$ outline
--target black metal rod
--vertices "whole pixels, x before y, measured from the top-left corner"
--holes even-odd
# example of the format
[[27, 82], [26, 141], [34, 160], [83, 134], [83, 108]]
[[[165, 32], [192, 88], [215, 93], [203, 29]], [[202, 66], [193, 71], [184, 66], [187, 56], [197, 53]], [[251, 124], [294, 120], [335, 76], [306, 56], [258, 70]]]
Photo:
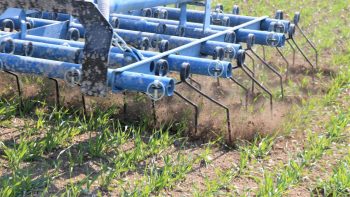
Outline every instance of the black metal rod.
[[[256, 66], [254, 58], [250, 55], [251, 54], [246, 53], [246, 57], [248, 57], [252, 62], [253, 66], [253, 70], [249, 70], [251, 69], [248, 70], [252, 73], [253, 77], [255, 77], [255, 68]], [[255, 84], [253, 80], [252, 82], [252, 94], [254, 94], [254, 93], [255, 85], [254, 87]]]
[[215, 78], [217, 79], [217, 85], [220, 86], [220, 78], [219, 77]]
[[308, 63], [312, 68], [313, 69], [315, 69], [315, 67], [308, 58], [304, 52], [299, 46], [294, 39], [295, 38], [291, 38], [292, 41], [298, 50], [302, 55]]
[[[81, 94], [82, 105], [83, 109], [83, 113], [84, 117], [87, 117], [88, 113], [87, 115], [86, 101], [84, 94]], [[81, 87], [81, 84], [78, 84], [79, 87]]]
[[284, 61], [285, 61], [286, 65], [286, 79], [288, 79], [289, 73], [289, 69], [290, 65], [287, 59], [282, 52], [277, 46], [276, 49]]
[[297, 28], [303, 36], [307, 41], [309, 44], [313, 49], [315, 53], [315, 59], [316, 65], [315, 65], [317, 69], [318, 63], [318, 50], [316, 48], [314, 43], [312, 42], [311, 41], [306, 35], [299, 25], [297, 24], [296, 26]]
[[241, 83], [237, 80], [232, 77], [230, 77], [231, 81], [232, 81], [239, 86], [245, 91], [245, 107], [247, 111], [248, 103], [249, 92], [248, 88], [247, 88]]
[[241, 68], [245, 74], [255, 82], [263, 91], [269, 95], [270, 99], [270, 107], [271, 113], [272, 115], [273, 105], [273, 96], [271, 92], [265, 87], [254, 77], [253, 77], [247, 69], [248, 68], [244, 63]]
[[197, 134], [198, 130], [198, 123], [199, 109], [197, 105], [192, 101], [188, 99], [179, 93], [180, 92], [174, 91], [174, 94], [178, 96], [189, 104], [193, 106], [195, 110], [195, 117], [194, 122], [195, 130], [195, 134]]
[[87, 116], [86, 100], [85, 97], [82, 93], [81, 99], [82, 99], [83, 113], [86, 118]]
[[123, 117], [125, 122], [127, 119], [127, 101], [126, 97], [127, 95], [125, 90], [123, 93]]
[[280, 86], [282, 98], [284, 98], [283, 80], [283, 78], [281, 74], [274, 68], [265, 61], [257, 54], [252, 50], [250, 50], [255, 57], [256, 57], [267, 67], [274, 73], [279, 77], [280, 81]]
[[288, 38], [287, 40], [286, 40], [291, 49], [292, 49], [293, 53], [293, 61], [292, 65], [294, 68], [295, 65], [296, 51], [292, 44], [290, 42]]
[[152, 100], [152, 108], [153, 122], [155, 126], [157, 123], [157, 114], [155, 106], [156, 105], [154, 100]]
[[315, 77], [314, 76], [316, 72], [315, 73], [316, 69], [316, 68], [311, 62], [302, 50], [298, 45], [294, 39], [295, 38], [291, 38], [292, 41], [298, 50], [302, 55], [311, 67], [312, 68], [312, 72], [311, 75], [313, 83], [315, 81]]
[[183, 82], [198, 93], [200, 94], [212, 102], [221, 107], [225, 109], [226, 111], [227, 121], [227, 125], [229, 137], [229, 141], [231, 144], [232, 140], [231, 128], [230, 113], [229, 108], [222, 104], [217, 101], [204, 93], [200, 90], [195, 87], [186, 81]]
[[189, 79], [191, 84], [193, 83], [197, 85], [199, 90], [203, 89], [202, 88], [201, 84], [195, 80], [191, 77], [187, 78]]
[[24, 106], [23, 100], [21, 87], [20, 82], [19, 76], [17, 74], [10, 71], [4, 71], [4, 72], [9, 74], [15, 77], [16, 78], [16, 82], [18, 94], [20, 106], [19, 108], [20, 112], [23, 110]]
[[51, 78], [47, 78], [50, 80], [54, 82], [55, 84], [55, 96], [56, 106], [59, 110], [60, 106], [60, 97], [59, 84], [57, 79]]
[[264, 61], [266, 61], [266, 53], [265, 48], [262, 44], [263, 57]]

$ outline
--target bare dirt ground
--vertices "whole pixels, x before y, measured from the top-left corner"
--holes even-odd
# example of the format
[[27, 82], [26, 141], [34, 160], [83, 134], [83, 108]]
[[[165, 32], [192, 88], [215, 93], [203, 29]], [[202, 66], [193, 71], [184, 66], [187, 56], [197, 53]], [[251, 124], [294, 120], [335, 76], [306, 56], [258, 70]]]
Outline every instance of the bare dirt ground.
[[[308, 97], [324, 93], [326, 85], [330, 80], [330, 75], [325, 71], [321, 79], [317, 79], [313, 86], [303, 87], [293, 95], [287, 94], [285, 98], [274, 101], [272, 115], [269, 106], [268, 99], [264, 98], [258, 89], [254, 90], [258, 96], [253, 99], [251, 94], [246, 109], [245, 104], [245, 96], [237, 86], [226, 80], [220, 80], [220, 87], [215, 80], [206, 80], [202, 77], [193, 77], [201, 82], [202, 90], [220, 102], [229, 107], [231, 114], [232, 134], [236, 142], [243, 140], [251, 140], [257, 135], [265, 135], [273, 133], [283, 126], [286, 116], [293, 106], [298, 105]], [[186, 154], [194, 156], [204, 151], [201, 144], [214, 139], [224, 131], [227, 142], [228, 136], [226, 125], [225, 111], [210, 103], [202, 97], [193, 93], [189, 88], [181, 86], [177, 90], [195, 101], [200, 106], [199, 127], [199, 133], [193, 134], [193, 109], [177, 98], [168, 98], [156, 103], [157, 125], [171, 121], [180, 122], [184, 119], [189, 119], [188, 124], [190, 135], [199, 141], [198, 145], [194, 144], [185, 150]], [[198, 191], [205, 189], [205, 179], [212, 179], [216, 177], [215, 169], [228, 169], [239, 164], [239, 151], [226, 150], [218, 147], [212, 150], [211, 156], [212, 160], [209, 165], [198, 164], [186, 177], [184, 181], [178, 184], [173, 188], [165, 190], [162, 194], [173, 196], [191, 196], [195, 186]], [[269, 158], [249, 166], [249, 172], [259, 174], [259, 166], [272, 166], [285, 162], [291, 155], [301, 149], [304, 137], [302, 134], [279, 138], [270, 154]], [[72, 181], [76, 182], [86, 178], [87, 172], [96, 173], [100, 171], [101, 167], [97, 160], [86, 158], [84, 165], [75, 167], [73, 174], [68, 175], [69, 163], [65, 162], [61, 166], [57, 177], [50, 188], [52, 194], [64, 190], [67, 184]], [[144, 96], [133, 93], [128, 93], [127, 100], [127, 121], [141, 121], [144, 116], [150, 116], [151, 102]], [[87, 105], [89, 110], [93, 110], [94, 105], [107, 105], [116, 104], [122, 107], [115, 117], [123, 119], [125, 116], [122, 109], [123, 97], [119, 95], [111, 95], [106, 99], [87, 98]], [[61, 152], [56, 151], [51, 153], [42, 161], [27, 163], [23, 167], [31, 171], [35, 171], [38, 176], [46, 171], [51, 171], [52, 166], [42, 167], [49, 160], [55, 160]], [[81, 103], [77, 87], [73, 90], [63, 87], [61, 94], [66, 105], [72, 105], [79, 109]], [[248, 176], [236, 177], [233, 182], [238, 192], [256, 188], [258, 184]], [[290, 80], [298, 84], [305, 76], [312, 80], [310, 76], [305, 75], [305, 68], [301, 62], [291, 69]], [[33, 84], [23, 84], [25, 98], [29, 99], [39, 97], [38, 93], [41, 87]], [[1, 140], [16, 139], [19, 134], [18, 130], [2, 128], [0, 132]], [[45, 100], [49, 103], [54, 103], [53, 85], [44, 80], [44, 84], [49, 84], [44, 91], [47, 96]], [[122, 179], [131, 183], [143, 175], [136, 172], [131, 172]], [[7, 76], [3, 75], [0, 86], [5, 87], [11, 83]], [[90, 137], [86, 135], [78, 136], [75, 143], [83, 143]], [[250, 87], [250, 82], [239, 74], [237, 78]], [[8, 86], [7, 95], [15, 95], [16, 90]], [[11, 124], [21, 127], [21, 120], [13, 119]], [[278, 91], [276, 87], [277, 82], [272, 81], [273, 89]], [[3, 168], [1, 172], [5, 175], [7, 170]], [[97, 183], [93, 188], [98, 189]], [[64, 161], [68, 158], [62, 157]], [[38, 171], [34, 169], [43, 169]]]

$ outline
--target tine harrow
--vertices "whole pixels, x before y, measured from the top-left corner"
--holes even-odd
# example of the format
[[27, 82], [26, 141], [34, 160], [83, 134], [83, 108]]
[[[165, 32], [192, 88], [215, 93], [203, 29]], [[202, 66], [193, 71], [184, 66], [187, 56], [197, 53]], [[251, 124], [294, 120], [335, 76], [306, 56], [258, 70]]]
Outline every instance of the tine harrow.
[[[157, 121], [155, 102], [165, 97], [177, 96], [194, 108], [195, 112], [194, 128], [197, 134], [199, 109], [197, 104], [176, 90], [177, 85], [184, 84], [213, 103], [225, 110], [227, 121], [227, 129], [231, 140], [230, 108], [201, 90], [202, 84], [194, 79], [192, 75], [200, 75], [214, 78], [220, 86], [219, 78], [230, 80], [245, 91], [247, 105], [249, 92], [254, 90], [256, 85], [269, 95], [271, 108], [273, 96], [270, 90], [256, 79], [255, 59], [260, 62], [279, 78], [281, 91], [283, 98], [283, 78], [276, 67], [266, 61], [265, 47], [275, 48], [287, 66], [287, 78], [289, 67], [294, 65], [296, 49], [314, 70], [318, 65], [318, 53], [315, 46], [308, 38], [299, 25], [300, 13], [296, 13], [292, 21], [283, 19], [283, 11], [277, 11], [275, 18], [264, 16], [260, 17], [242, 16], [237, 5], [233, 7], [231, 15], [224, 13], [222, 4], [212, 9], [211, 0], [202, 1], [196, 0], [91, 0], [87, 1], [73, 0], [1, 0], [0, 5], [0, 70], [15, 76], [22, 109], [23, 108], [22, 95], [19, 77], [16, 73], [37, 75], [47, 77], [55, 83], [56, 107], [61, 106], [58, 80], [62, 80], [72, 86], [80, 86], [85, 113], [85, 96], [106, 96], [107, 91], [124, 94], [124, 116], [127, 112], [126, 91], [134, 91], [144, 93], [151, 99], [154, 112], [154, 121]], [[298, 30], [315, 52], [315, 64], [295, 41], [295, 31]], [[240, 68], [252, 82], [251, 90], [232, 75], [232, 71]], [[293, 51], [293, 63], [289, 63], [281, 48], [287, 43]], [[188, 5], [203, 6], [205, 11], [189, 10]], [[252, 47], [261, 46], [263, 50], [262, 58]], [[245, 62], [246, 55], [251, 61], [253, 68], [249, 68]], [[180, 81], [176, 81], [174, 73], [178, 74]], [[172, 4], [176, 6], [164, 7]]]

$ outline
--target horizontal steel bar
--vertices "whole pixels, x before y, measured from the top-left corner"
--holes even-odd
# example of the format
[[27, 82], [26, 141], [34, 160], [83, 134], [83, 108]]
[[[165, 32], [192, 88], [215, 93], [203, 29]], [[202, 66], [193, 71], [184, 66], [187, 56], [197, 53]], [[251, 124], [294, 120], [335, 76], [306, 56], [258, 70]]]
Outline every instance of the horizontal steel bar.
[[[73, 63], [78, 63], [82, 62], [82, 58], [83, 56], [82, 51], [83, 43], [79, 43], [79, 47], [71, 47], [54, 44], [52, 44], [14, 39], [13, 42], [15, 45], [15, 54], [18, 55], [30, 54], [33, 56], [31, 57], [47, 59], [58, 61], [63, 61]], [[219, 77], [228, 78], [232, 76], [232, 67], [231, 63], [224, 61], [220, 61], [203, 58], [190, 57], [178, 55], [171, 55], [163, 59], [168, 61], [170, 71], [174, 71], [179, 72], [182, 64], [185, 63], [189, 63], [191, 66], [191, 73], [194, 74], [209, 76], [214, 76], [210, 69], [216, 66], [220, 66], [223, 72], [217, 76]], [[109, 56], [109, 67], [122, 67], [127, 65], [131, 63], [124, 55], [122, 51], [119, 48], [113, 47]], [[141, 54], [147, 58], [154, 56], [160, 54], [156, 52], [144, 51], [140, 51]], [[136, 70], [135, 72], [140, 72], [148, 74], [154, 74], [154, 72], [150, 72], [149, 66], [145, 65], [143, 69]], [[31, 46], [32, 52], [26, 52], [28, 46]]]
[[[182, 39], [187, 42], [191, 40], [191, 41], [195, 41], [190, 38], [204, 38], [202, 37], [213, 35], [220, 32], [216, 30], [208, 30], [203, 33], [202, 29], [185, 27], [184, 29], [185, 33], [185, 36], [192, 37], [187, 39], [183, 38], [170, 37], [170, 35], [177, 35], [178, 27], [174, 25], [166, 25], [161, 23], [149, 22], [143, 20], [139, 21], [136, 21], [135, 18], [130, 19], [126, 18], [120, 18], [120, 29], [115, 30], [117, 33], [120, 32], [121, 36], [128, 41], [128, 40], [132, 39], [134, 41], [136, 32], [130, 32], [128, 33], [121, 29], [126, 29], [131, 31], [138, 30], [138, 37], [141, 33], [145, 35], [144, 37], [152, 38], [150, 34], [140, 32], [158, 33], [160, 28], [164, 29], [164, 34], [152, 35], [154, 36], [163, 37], [169, 41], [173, 40], [175, 42], [170, 42], [170, 44], [179, 45], [175, 43], [180, 43], [183, 45]], [[253, 30], [247, 29], [238, 29], [234, 32], [236, 33], [237, 42], [241, 42], [246, 43], [249, 34], [255, 34], [255, 44], [262, 45], [270, 45], [267, 40], [272, 33], [274, 34], [273, 37], [277, 39], [278, 43], [273, 46], [281, 47], [285, 45], [285, 35], [281, 33], [262, 31]], [[80, 35], [83, 36], [85, 31], [82, 25], [74, 22], [70, 23], [70, 27], [78, 29], [80, 31]], [[219, 41], [223, 42], [228, 35], [222, 35]], [[211, 44], [209, 51], [211, 51], [212, 47], [217, 47]], [[31, 18], [34, 24], [36, 20]], [[134, 34], [130, 38], [128, 34]], [[203, 46], [205, 50], [208, 47]], [[206, 55], [213, 55], [211, 54], [207, 54], [203, 53]], [[225, 45], [224, 44], [220, 44], [219, 46]], [[191, 52], [190, 50], [186, 52]]]
[[261, 21], [267, 18], [267, 16], [263, 16], [265, 17], [261, 17], [254, 20], [235, 27], [233, 27], [225, 31], [220, 32], [216, 34], [198, 40], [182, 46], [160, 54], [152, 57], [145, 60], [140, 61], [125, 67], [118, 69], [119, 73], [120, 72], [126, 71], [130, 69], [136, 68], [143, 65], [143, 64], [152, 62], [167, 56], [181, 51], [189, 48], [194, 47], [203, 43], [210, 40], [215, 39], [215, 38], [226, 34], [241, 28], [243, 28], [250, 25]]
[[[230, 23], [229, 24], [231, 27], [239, 25], [253, 20], [257, 18], [257, 17], [229, 14], [214, 12], [211, 13], [212, 19], [216, 19], [223, 20], [224, 16], [225, 17], [229, 18]], [[276, 22], [281, 22], [285, 27], [285, 32], [286, 34], [288, 30], [291, 23], [287, 20], [281, 20], [269, 18], [264, 19], [266, 20], [261, 21], [261, 23], [256, 25], [256, 26], [250, 26], [250, 28], [254, 27], [253, 30], [256, 27], [256, 30], [269, 31], [269, 30], [271, 23]], [[202, 23], [204, 18], [205, 14], [203, 11], [193, 10], [187, 10], [187, 20], [191, 22], [198, 23]], [[159, 9], [163, 9], [167, 10], [168, 15], [168, 19], [173, 20], [179, 20], [180, 16], [181, 10], [177, 8], [163, 7], [155, 7], [151, 9], [153, 10], [153, 12], [157, 11]], [[213, 23], [214, 25], [213, 20], [212, 20], [212, 25]], [[215, 25], [214, 28], [212, 29], [215, 29]]]
[[[196, 39], [183, 37], [173, 36], [161, 34], [150, 33], [138, 31], [125, 30], [121, 29], [116, 29], [115, 31], [128, 43], [135, 43], [139, 42], [142, 38], [147, 38], [152, 42], [158, 42], [162, 40], [167, 40], [169, 43], [169, 49], [173, 49], [192, 42], [196, 41]], [[215, 52], [216, 47], [221, 47], [226, 50], [226, 51], [230, 57], [235, 58], [236, 56], [237, 51], [243, 47], [239, 44], [235, 44], [222, 42], [212, 41], [207, 41], [201, 45], [201, 47], [200, 51], [188, 51], [195, 56], [199, 56], [200, 54], [205, 55], [209, 55], [213, 56]], [[186, 55], [190, 56], [193, 56], [191, 55], [187, 53]]]
[[[212, 30], [208, 30], [203, 32], [201, 28], [184, 27], [184, 37], [179, 38], [171, 37], [178, 34], [178, 26], [153, 22], [149, 22], [142, 20], [137, 21], [134, 19], [120, 18], [119, 20], [121, 29], [116, 29], [116, 33], [120, 32], [121, 36], [127, 40], [135, 38], [131, 37], [129, 39], [125, 30], [135, 31], [139, 31], [138, 36], [142, 34], [146, 37], [151, 38], [151, 35], [144, 32], [153, 33], [157, 33], [160, 37], [164, 37], [164, 39], [172, 40], [176, 40], [175, 46], [177, 42], [182, 44], [181, 39], [183, 39], [183, 41], [188, 40], [198, 39], [218, 33], [222, 31]], [[237, 40], [235, 41], [246, 43], [249, 34], [254, 34], [256, 39], [254, 44], [270, 46], [267, 41], [268, 37], [272, 34], [279, 42], [275, 46], [280, 47], [284, 46], [285, 42], [285, 34], [281, 33], [262, 31], [247, 29], [238, 29], [234, 31], [236, 35]], [[225, 42], [225, 37], [231, 35], [223, 35], [214, 39], [216, 41], [221, 42]], [[79, 24], [73, 23], [72, 27], [76, 28], [83, 32], [83, 27]], [[160, 34], [158, 33], [160, 28], [165, 30]], [[130, 34], [136, 34], [136, 32], [130, 32]], [[218, 45], [221, 46], [222, 44]]]
[[81, 69], [81, 65], [63, 62], [48, 60], [44, 59], [40, 59], [29, 57], [20, 56], [2, 53], [0, 53], [0, 70], [4, 70], [21, 73], [26, 74], [31, 74], [44, 76], [52, 78], [64, 79], [65, 74], [67, 70], [74, 69]]
[[[66, 72], [67, 72], [73, 69], [81, 70], [81, 65], [63, 62], [49, 60], [30, 57], [19, 56], [15, 55], [0, 53], [0, 70], [8, 71], [25, 74], [31, 74], [43, 76], [51, 78], [60, 79], [65, 79]], [[127, 72], [120, 73], [110, 69], [108, 71], [108, 86], [116, 93], [124, 90], [133, 91], [143, 92], [147, 93], [149, 89], [149, 85], [155, 82], [160, 83], [165, 87], [165, 96], [172, 96], [175, 88], [175, 83], [174, 79], [168, 77], [164, 77], [139, 73]]]

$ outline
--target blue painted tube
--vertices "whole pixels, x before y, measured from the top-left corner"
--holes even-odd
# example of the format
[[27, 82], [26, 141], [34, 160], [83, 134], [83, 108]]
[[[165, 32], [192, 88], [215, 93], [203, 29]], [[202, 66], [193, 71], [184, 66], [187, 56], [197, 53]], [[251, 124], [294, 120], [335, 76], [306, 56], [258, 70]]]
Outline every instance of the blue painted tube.
[[58, 21], [50, 20], [46, 19], [42, 19], [36, 18], [27, 17], [26, 19], [29, 23], [31, 26], [31, 28], [36, 28], [49, 25], [57, 23], [61, 23]]
[[[242, 42], [246, 43], [247, 39], [249, 34], [254, 34], [255, 36], [255, 44], [262, 45], [277, 47], [281, 47], [285, 45], [285, 43], [286, 39], [285, 34], [279, 33], [270, 32], [262, 31], [251, 30], [245, 29], [240, 29], [236, 31], [236, 36], [237, 42]], [[271, 44], [271, 41], [269, 44], [269, 38], [277, 39], [276, 40], [273, 44]]]
[[211, 40], [215, 38], [220, 36], [224, 36], [229, 33], [238, 29], [243, 28], [250, 25], [262, 20], [266, 18], [266, 16], [264, 16], [244, 24], [234, 27], [231, 28], [225, 31], [219, 32], [217, 34], [206, 37], [174, 49], [167, 51], [155, 56], [134, 63], [125, 67], [117, 69], [119, 71], [128, 71], [126, 70], [137, 68], [141, 66], [146, 63], [152, 62], [157, 60], [182, 51], [188, 49], [192, 47], [197, 47], [201, 45], [203, 43]]
[[[137, 16], [128, 15], [118, 14], [112, 14], [111, 17], [117, 17], [119, 20], [124, 19], [134, 20], [138, 21], [143, 20], [149, 22], [165, 24], [170, 25], [179, 26], [179, 21], [171, 20], [160, 19], [156, 18], [152, 18]], [[197, 28], [203, 30], [203, 24], [201, 23], [197, 23], [187, 22], [186, 24], [186, 28]], [[224, 31], [229, 29], [231, 27], [226, 27], [214, 25], [211, 25], [210, 27], [212, 31]], [[260, 21], [247, 26], [246, 28], [248, 28], [255, 24], [260, 24]]]
[[[223, 71], [219, 77], [227, 78], [232, 76], [232, 66], [230, 62], [212, 60], [203, 58], [191, 57], [179, 55], [170, 55], [164, 59], [168, 61], [170, 67], [169, 70], [172, 71], [180, 71], [181, 64], [185, 62], [190, 63], [192, 69], [190, 73], [195, 74], [209, 76], [213, 76], [213, 73], [208, 72], [211, 67], [216, 64], [220, 63]], [[32, 57], [42, 58], [46, 58], [50, 59], [57, 60], [65, 58], [66, 61], [71, 62], [77, 62], [77, 53], [79, 49], [65, 46], [52, 46], [55, 48], [60, 47], [60, 52], [56, 52], [50, 53], [52, 44], [48, 44], [35, 42], [32, 42], [33, 46], [41, 50], [41, 52], [34, 52]], [[109, 58], [109, 66], [114, 67], [121, 67], [125, 66], [129, 64], [124, 56], [122, 51], [116, 47], [112, 47], [111, 52]], [[151, 74], [150, 69], [150, 65], [145, 65], [137, 69], [131, 71]], [[142, 55], [146, 57], [150, 57], [154, 56], [160, 53], [155, 52], [145, 51], [140, 51]], [[80, 48], [84, 47], [82, 42], [75, 42], [71, 41], [76, 47]], [[23, 54], [23, 46], [18, 46], [16, 48], [18, 54]], [[19, 43], [17, 44], [20, 45], [20, 42], [16, 40], [15, 43]], [[24, 45], [25, 41], [21, 41], [21, 44]], [[81, 55], [78, 62], [81, 62]], [[57, 40], [56, 38], [51, 40]], [[35, 36], [29, 36], [32, 37], [37, 37]], [[54, 44], [59, 44], [58, 42]]]
[[[211, 73], [211, 69], [219, 63], [218, 67], [220, 67], [221, 72], [216, 76], [223, 78], [228, 78], [232, 76], [232, 65], [230, 62], [224, 61], [212, 60], [203, 58], [191, 57], [179, 55], [170, 55], [163, 59], [168, 61], [170, 71], [179, 72], [183, 63], [189, 63], [191, 67], [191, 74], [195, 74], [207, 76], [215, 76], [215, 73]], [[122, 67], [129, 65], [129, 63], [125, 62], [125, 58], [117, 54], [121, 53], [120, 49], [114, 47], [111, 50], [110, 61], [114, 61], [118, 62], [123, 65]], [[160, 53], [148, 51], [140, 51], [144, 57], [149, 58], [159, 54]], [[128, 70], [131, 71], [136, 72], [147, 73], [142, 70]], [[142, 66], [143, 68], [149, 70], [149, 66]], [[112, 60], [111, 56], [115, 56]]]
[[[120, 23], [120, 27], [124, 29], [137, 30], [141, 30], [149, 32], [155, 33], [159, 24], [163, 24], [163, 20], [157, 19], [149, 19], [153, 22], [144, 21], [146, 20], [139, 21], [135, 21], [136, 18], [133, 16], [117, 15], [122, 17], [119, 18]], [[262, 45], [269, 45], [266, 41], [268, 37], [272, 32], [247, 29], [241, 29], [236, 31], [236, 35], [239, 34], [239, 40], [237, 35], [237, 41], [245, 43], [247, 39], [250, 32], [256, 36], [256, 40], [255, 44]], [[207, 30], [204, 34], [202, 29], [200, 28], [189, 27], [185, 27], [185, 36], [196, 38], [202, 38], [208, 36], [213, 35], [219, 32], [219, 30]], [[279, 43], [278, 47], [284, 46], [285, 36], [281, 33], [273, 33], [274, 37], [278, 37], [281, 42]], [[173, 24], [167, 24], [166, 29], [169, 27], [178, 27], [173, 25], [178, 22], [170, 22]], [[167, 34], [174, 35], [175, 32], [169, 32], [167, 30], [163, 33]], [[220, 37], [221, 41], [223, 41], [225, 37]], [[162, 23], [156, 23], [156, 21], [158, 20]], [[222, 27], [225, 28], [227, 27]]]
[[70, 16], [69, 14], [61, 13], [44, 12], [42, 12], [42, 13], [42, 14], [41, 18], [43, 19], [54, 20], [61, 21], [65, 21], [70, 20]]
[[156, 81], [160, 82], [164, 88], [165, 96], [172, 96], [174, 92], [175, 88], [175, 80], [171, 78], [152, 75], [150, 75], [125, 71], [120, 73], [116, 72], [113, 73], [113, 78], [114, 78], [113, 82], [112, 91], [115, 93], [125, 90], [141, 92], [148, 92], [149, 86]]
[[[198, 59], [193, 59], [189, 56], [185, 62], [190, 64], [190, 73], [193, 74], [216, 77], [228, 78], [232, 77], [232, 64], [228, 62], [220, 61], [211, 61], [210, 63], [207, 61], [200, 62]], [[170, 68], [172, 71], [176, 71], [180, 72], [183, 61], [179, 59], [175, 58], [170, 58], [169, 61]], [[216, 73], [214, 70], [216, 67], [218, 70]], [[195, 64], [191, 64], [191, 62], [195, 62]]]
[[40, 42], [50, 44], [61, 45], [66, 46], [79, 48], [83, 48], [84, 47], [84, 43], [82, 42], [73, 41], [69, 40], [65, 40], [53, 38], [37, 36], [33, 35], [26, 35], [26, 38], [25, 36], [24, 40], [36, 42]]
[[71, 19], [71, 15], [62, 13], [58, 13], [57, 16], [56, 20], [61, 21], [66, 21]]
[[[230, 25], [231, 27], [239, 25], [248, 22], [257, 18], [258, 17], [247, 16], [235, 15], [231, 14], [217, 13], [219, 14], [215, 14], [214, 18], [222, 19], [227, 16], [230, 20]], [[268, 31], [271, 23], [274, 22], [281, 22], [285, 27], [285, 32], [286, 34], [288, 30], [290, 25], [290, 21], [286, 20], [280, 20], [268, 18], [264, 20], [259, 24], [254, 25], [256, 26], [249, 26], [253, 29], [257, 30]], [[191, 22], [198, 23], [202, 23], [205, 15], [203, 11], [191, 10], [187, 10], [187, 20]], [[154, 11], [158, 9], [164, 9], [168, 11], [168, 19], [173, 20], [177, 20], [179, 19], [181, 10], [177, 8], [163, 7], [157, 7], [152, 10]]]
[[[146, 32], [155, 33], [159, 33], [169, 35], [179, 35], [178, 28], [178, 26], [174, 24], [169, 24], [165, 23], [162, 21], [152, 21], [138, 20], [136, 16], [136, 18], [128, 18], [128, 15], [127, 17], [123, 17], [119, 18], [120, 28], [121, 29]], [[217, 31], [212, 30], [208, 30], [204, 33], [202, 28], [186, 27], [184, 27], [184, 35], [185, 37], [194, 38], [202, 38], [217, 33]], [[165, 31], [163, 31], [159, 32], [159, 26], [161, 26], [165, 27]], [[219, 38], [215, 41], [224, 41], [224, 37], [223, 36]]]
[[[66, 62], [77, 63], [81, 62], [81, 49], [77, 48], [67, 47], [60, 45], [49, 44], [37, 42], [33, 42], [15, 39], [13, 41], [15, 45], [15, 54], [21, 55], [30, 54], [30, 56], [38, 58], [43, 58], [58, 61]], [[28, 51], [28, 46], [31, 45], [31, 51]], [[27, 48], [24, 47], [27, 46]]]
[[[41, 59], [36, 58], [13, 55], [0, 53], [0, 69], [24, 74], [31, 74], [43, 76], [53, 78], [59, 79], [63, 79], [66, 72], [72, 69], [76, 69], [81, 70], [81, 65], [63, 62]], [[139, 73], [127, 72], [118, 73], [110, 69], [108, 72], [108, 85], [116, 92], [123, 90], [136, 91], [143, 92], [147, 92], [149, 85], [156, 80], [163, 84], [165, 88], [165, 96], [172, 96], [175, 88], [175, 82], [173, 79], [166, 77], [161, 77], [152, 75], [148, 75]]]
[[[169, 70], [179, 72], [183, 63], [189, 63], [191, 68], [190, 74], [195, 74], [207, 76], [214, 76], [215, 74], [209, 71], [214, 66], [220, 63], [219, 67], [221, 67], [222, 71], [218, 77], [227, 78], [233, 77], [232, 76], [232, 65], [230, 62], [213, 60], [202, 58], [190, 57], [178, 55], [169, 55], [166, 59], [168, 62], [170, 67]], [[145, 51], [141, 53], [146, 57], [151, 57], [156, 55], [160, 53], [158, 53], [149, 51]]]
[[[232, 67], [231, 63], [224, 61], [219, 61], [202, 58], [191, 57], [178, 55], [170, 55], [165, 58], [168, 62], [170, 67], [169, 70], [179, 72], [182, 64], [185, 62], [190, 64], [192, 69], [190, 73], [195, 74], [209, 76], [215, 76], [208, 70], [216, 64], [220, 64], [222, 71], [218, 77], [228, 78], [232, 76]], [[81, 52], [78, 48], [66, 47], [67, 46], [49, 44], [36, 42], [32, 42], [33, 48], [33, 57], [40, 58], [44, 58], [52, 60], [56, 60], [65, 61], [73, 63], [82, 62], [82, 56]], [[122, 52], [119, 48], [113, 47], [110, 54], [109, 59], [109, 67], [122, 67], [130, 64], [124, 56]], [[25, 49], [23, 45], [28, 44], [28, 41], [14, 40], [16, 47], [16, 54], [23, 54]], [[131, 71], [137, 72], [146, 73], [151, 74], [149, 65], [145, 65], [139, 69]], [[160, 54], [156, 52], [145, 51], [140, 51], [146, 58], [154, 56]]]
[[[139, 20], [136, 18], [131, 19], [125, 18], [120, 18], [119, 21], [121, 30], [122, 29], [136, 31], [146, 32], [153, 33], [161, 33], [165, 35], [174, 35], [172, 36], [178, 35], [178, 26], [170, 24], [158, 23], [154, 22], [150, 22], [143, 20]], [[184, 32], [185, 30], [185, 37], [190, 38], [194, 38], [199, 39], [208, 36], [212, 35], [218, 32], [219, 31], [212, 30], [208, 30], [204, 32], [203, 32], [202, 28], [189, 28], [185, 27]], [[85, 31], [84, 27], [80, 24], [75, 22], [71, 22], [70, 24], [70, 28], [75, 28], [79, 30], [81, 38], [85, 36]], [[220, 36], [214, 39], [213, 40], [213, 41], [224, 42], [225, 40], [225, 36]], [[160, 25], [165, 27], [165, 31], [163, 32], [159, 32], [159, 27]], [[33, 23], [36, 23], [36, 19], [32, 18]], [[44, 24], [39, 21], [37, 24]], [[45, 20], [45, 22], [51, 21], [49, 20]]]
[[40, 36], [48, 38], [53, 38], [66, 39], [67, 37], [67, 33], [68, 29], [69, 21], [64, 21], [66, 22], [62, 22], [52, 23], [51, 25], [39, 27], [31, 29], [26, 32], [27, 35], [33, 35]]
[[[158, 42], [161, 40], [167, 40], [169, 43], [169, 49], [173, 49], [188, 43], [195, 41], [196, 39], [189, 38], [183, 37], [173, 36], [161, 34], [157, 34], [144, 32], [127, 30], [117, 29], [116, 31], [120, 37], [121, 36], [127, 43], [138, 43], [142, 38], [147, 37], [152, 42]], [[186, 54], [189, 56], [199, 56], [200, 54], [205, 55], [209, 55], [213, 56], [215, 52], [215, 48], [217, 47], [221, 47], [225, 49], [229, 53], [230, 57], [235, 58], [236, 56], [236, 52], [243, 47], [239, 44], [235, 44], [222, 42], [210, 41], [209, 41], [202, 44], [200, 51], [198, 51], [192, 50], [191, 54]]]
[[[40, 19], [36, 18], [26, 17], [27, 21], [28, 21], [32, 28], [41, 28], [39, 27], [45, 28], [45, 26], [56, 24], [64, 24], [64, 23], [69, 20], [60, 21], [44, 19]], [[75, 28], [79, 30], [80, 36], [82, 38], [84, 38], [85, 34], [85, 28], [79, 23], [76, 22], [78, 21], [71, 21], [70, 23], [69, 21], [69, 25], [68, 29], [71, 28]], [[66, 26], [65, 28], [67, 28]], [[33, 31], [32, 29], [31, 31]], [[42, 29], [41, 31], [43, 31]]]
[[176, 4], [181, 3], [194, 1], [192, 0], [110, 0], [110, 11], [116, 13], [125, 12], [127, 11], [153, 7], [163, 5]]
[[0, 54], [0, 68], [10, 71], [19, 73], [39, 75], [48, 77], [52, 78], [63, 79], [66, 72], [71, 69], [81, 69], [81, 66], [77, 64], [48, 60], [44, 59], [40, 59], [29, 57], [19, 56], [1, 53]]
[[[81, 63], [83, 59], [83, 55], [82, 48], [69, 47], [60, 45], [50, 44], [45, 43], [28, 41], [18, 40], [15, 39], [14, 42], [15, 46], [15, 50], [14, 55], [25, 55], [27, 50], [25, 46], [30, 44], [32, 47], [32, 52], [30, 57], [38, 58], [47, 59], [55, 61], [59, 61], [73, 63], [77, 64]], [[128, 64], [123, 54], [111, 53], [109, 59], [109, 67], [120, 67], [124, 66]]]

